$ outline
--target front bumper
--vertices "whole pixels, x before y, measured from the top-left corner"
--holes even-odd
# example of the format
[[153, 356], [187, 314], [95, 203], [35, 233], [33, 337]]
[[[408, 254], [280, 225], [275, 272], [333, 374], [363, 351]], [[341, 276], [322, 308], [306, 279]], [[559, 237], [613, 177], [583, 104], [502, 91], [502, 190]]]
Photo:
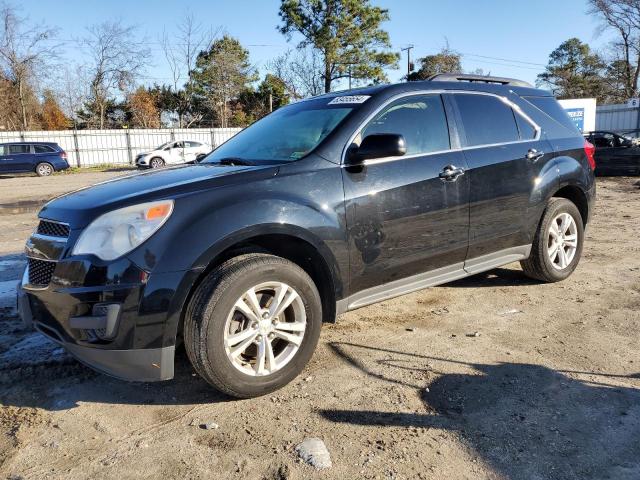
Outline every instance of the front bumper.
[[170, 346], [158, 348], [119, 350], [100, 349], [62, 341], [55, 331], [38, 320], [34, 320], [30, 305], [29, 294], [19, 285], [18, 292], [18, 312], [25, 326], [34, 326], [36, 330], [61, 346], [80, 362], [102, 373], [122, 380], [133, 381], [159, 381], [172, 379], [174, 375], [174, 364], [175, 346]]
[[[150, 274], [125, 257], [109, 262], [104, 262], [94, 257], [69, 257], [68, 252], [79, 232], [71, 229], [68, 240], [34, 234], [27, 243], [28, 264], [18, 289], [18, 310], [23, 321], [63, 347], [78, 360], [99, 371], [124, 380], [149, 381], [166, 380], [173, 377], [173, 358], [175, 350], [176, 336], [182, 305], [179, 300], [186, 296], [182, 290], [177, 294], [184, 280], [193, 278], [188, 272], [177, 272]], [[42, 264], [50, 266], [43, 281]]]

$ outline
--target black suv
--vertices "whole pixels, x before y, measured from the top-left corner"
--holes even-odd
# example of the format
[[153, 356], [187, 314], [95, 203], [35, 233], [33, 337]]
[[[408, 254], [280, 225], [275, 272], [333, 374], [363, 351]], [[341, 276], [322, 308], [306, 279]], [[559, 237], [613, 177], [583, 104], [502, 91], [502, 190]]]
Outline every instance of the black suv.
[[595, 152], [594, 157], [597, 164], [595, 171], [596, 176], [636, 175], [640, 175], [640, 145], [630, 138], [612, 132], [604, 131], [595, 131], [584, 134], [585, 138], [595, 147]]
[[28, 262], [18, 300], [23, 318], [86, 364], [122, 379], [151, 381], [173, 378], [175, 347], [182, 341], [195, 370], [214, 387], [239, 398], [261, 395], [283, 386], [301, 372], [317, 345], [322, 322], [333, 322], [343, 312], [520, 260], [525, 275], [549, 283], [567, 278], [577, 266], [595, 196], [593, 151], [553, 97], [520, 81], [499, 78], [447, 75], [425, 81], [367, 88], [315, 97], [283, 107], [239, 133], [197, 164], [122, 177], [56, 199], [43, 206], [37, 230], [26, 243]]

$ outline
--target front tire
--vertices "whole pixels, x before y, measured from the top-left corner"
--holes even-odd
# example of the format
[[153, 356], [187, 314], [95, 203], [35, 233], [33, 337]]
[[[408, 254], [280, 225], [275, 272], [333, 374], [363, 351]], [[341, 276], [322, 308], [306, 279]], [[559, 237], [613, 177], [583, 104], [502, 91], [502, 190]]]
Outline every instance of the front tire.
[[582, 252], [584, 237], [584, 228], [581, 215], [575, 204], [565, 198], [552, 198], [549, 203], [543, 215], [536, 233], [529, 258], [520, 262], [524, 272], [528, 277], [546, 282], [555, 282], [563, 280], [570, 276], [577, 266]]
[[315, 284], [306, 272], [297, 265], [283, 258], [265, 254], [247, 254], [231, 259], [212, 271], [200, 284], [193, 296], [186, 313], [184, 328], [184, 340], [187, 353], [196, 371], [210, 384], [226, 394], [240, 398], [246, 398], [264, 395], [283, 387], [299, 374], [312, 356], [319, 338], [322, 320], [321, 300]]
[[155, 157], [150, 160], [149, 164], [150, 168], [155, 169], [163, 167], [165, 163], [163, 159], [158, 157]]
[[35, 173], [40, 177], [49, 176], [54, 172], [54, 168], [51, 164], [44, 162], [38, 163], [35, 169]]

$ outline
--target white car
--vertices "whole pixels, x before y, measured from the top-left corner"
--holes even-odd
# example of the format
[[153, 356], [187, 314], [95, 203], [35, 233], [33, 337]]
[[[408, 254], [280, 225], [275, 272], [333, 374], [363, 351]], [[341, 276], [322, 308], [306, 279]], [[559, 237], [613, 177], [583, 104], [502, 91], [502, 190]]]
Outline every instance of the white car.
[[212, 151], [212, 147], [205, 143], [190, 140], [188, 141], [172, 141], [163, 144], [151, 151], [138, 154], [136, 158], [135, 163], [138, 168], [159, 168], [167, 165], [185, 163], [198, 161]]

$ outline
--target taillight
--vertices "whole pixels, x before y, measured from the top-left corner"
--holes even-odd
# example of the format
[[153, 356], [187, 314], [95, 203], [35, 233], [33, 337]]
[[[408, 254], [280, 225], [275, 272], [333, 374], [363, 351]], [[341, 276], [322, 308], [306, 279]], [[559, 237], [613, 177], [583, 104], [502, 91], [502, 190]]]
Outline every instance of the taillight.
[[584, 145], [584, 149], [589, 165], [592, 170], [595, 170], [596, 166], [596, 164], [594, 156], [595, 152], [595, 148], [593, 144], [592, 144], [587, 140], [585, 139]]
[[65, 151], [61, 151], [60, 154], [61, 158], [67, 160], [67, 153]]

